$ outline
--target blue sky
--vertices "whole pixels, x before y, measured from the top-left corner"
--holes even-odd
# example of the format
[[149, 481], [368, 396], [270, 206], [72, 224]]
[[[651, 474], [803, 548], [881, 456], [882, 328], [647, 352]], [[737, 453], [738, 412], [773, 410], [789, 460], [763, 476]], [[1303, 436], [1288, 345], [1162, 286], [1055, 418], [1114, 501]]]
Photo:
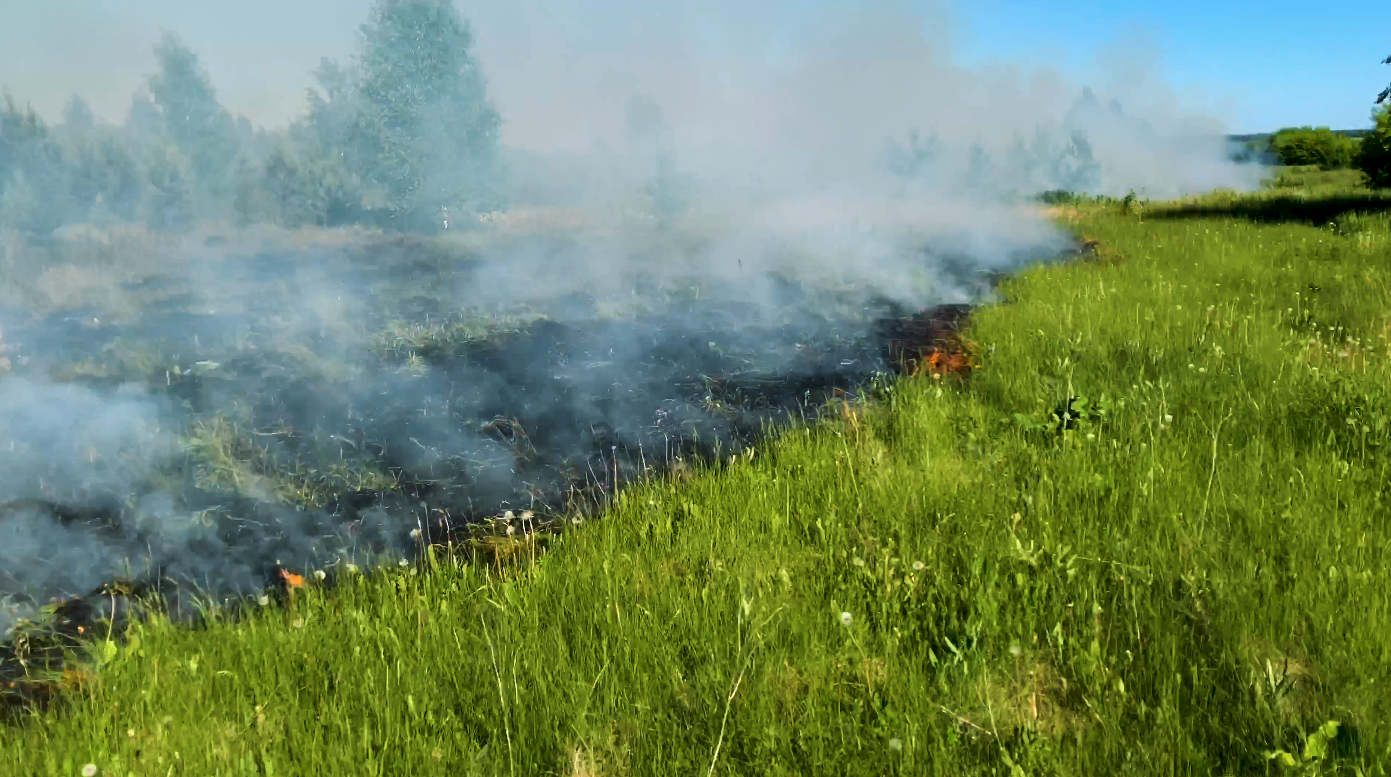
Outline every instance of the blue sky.
[[[1096, 0], [972, 0], [948, 5], [951, 48], [958, 62], [1048, 64], [1086, 83], [1128, 61], [1145, 67], [1189, 104], [1199, 104], [1224, 121], [1231, 132], [1256, 132], [1305, 123], [1350, 128], [1368, 126], [1373, 97], [1391, 80], [1391, 67], [1379, 64], [1391, 51], [1391, 0], [1344, 0], [1323, 20], [1308, 3], [1289, 0], [1119, 2]], [[0, 30], [6, 30], [0, 51], [0, 83], [47, 115], [54, 117], [69, 94], [82, 93], [100, 114], [118, 120], [142, 75], [152, 70], [150, 47], [163, 27], [177, 31], [201, 54], [227, 106], [260, 122], [275, 124], [300, 111], [308, 75], [321, 56], [346, 57], [371, 0], [240, 0], [236, 3], [196, 2], [192, 0], [0, 0]], [[556, 19], [566, 13], [594, 18], [583, 0], [458, 0], [465, 13], [503, 25], [524, 17], [513, 6]], [[735, 8], [763, 19], [795, 19], [819, 8], [853, 9], [856, 3], [824, 0], [750, 0]], [[935, 35], [944, 24], [940, 3], [909, 0], [931, 20], [924, 25]], [[623, 18], [623, 1], [603, 0], [616, 19]]]
[[1093, 53], [1123, 35], [1139, 34], [1150, 39], [1162, 79], [1183, 91], [1205, 92], [1213, 101], [1229, 101], [1232, 132], [1261, 132], [1285, 126], [1316, 125], [1350, 128], [1370, 126], [1369, 115], [1376, 95], [1391, 81], [1391, 66], [1378, 64], [1391, 54], [1391, 0], [1344, 0], [1319, 13], [1319, 6], [1300, 0], [1160, 0], [1156, 2], [1116, 2], [1112, 0], [977, 0], [957, 6], [965, 27], [960, 39], [962, 57], [977, 62], [1041, 54], [1073, 73], [1083, 71]]

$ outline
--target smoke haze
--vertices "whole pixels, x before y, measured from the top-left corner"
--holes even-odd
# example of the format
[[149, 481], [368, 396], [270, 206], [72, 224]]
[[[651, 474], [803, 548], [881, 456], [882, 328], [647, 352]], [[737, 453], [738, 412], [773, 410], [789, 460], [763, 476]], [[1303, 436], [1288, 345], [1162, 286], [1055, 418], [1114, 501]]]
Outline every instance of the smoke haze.
[[[308, 74], [324, 55], [348, 66], [368, 2], [268, 5], [255, 34], [232, 42], [206, 31], [255, 14], [256, 2], [218, 9], [168, 2], [79, 4], [70, 27], [18, 38], [86, 46], [64, 74], [17, 71], [11, 48], [0, 74], [17, 97], [55, 115], [54, 83], [73, 84], [100, 117], [121, 125], [132, 151], [86, 141], [74, 122], [54, 122], [55, 147], [12, 175], [0, 207], [4, 275], [0, 396], [0, 590], [23, 597], [16, 614], [53, 595], [80, 595], [142, 556], [161, 575], [192, 579], [219, 591], [259, 586], [268, 563], [332, 563], [362, 546], [398, 553], [440, 513], [469, 519], [542, 505], [557, 511], [578, 479], [617, 485], [694, 442], [738, 447], [766, 419], [787, 421], [829, 393], [887, 371], [875, 322], [936, 304], [979, 301], [989, 275], [1057, 256], [1071, 241], [1029, 199], [1051, 189], [1161, 197], [1256, 184], [1256, 169], [1230, 163], [1220, 122], [1186, 108], [1138, 63], [1119, 62], [1089, 89], [1045, 68], [955, 64], [950, 7], [916, 8], [891, 4], [651, 3], [491, 2], [459, 6], [472, 23], [476, 60], [501, 119], [501, 164], [447, 167], [471, 176], [464, 196], [399, 207], [425, 214], [408, 229], [434, 236], [382, 236], [363, 194], [291, 219], [301, 178], [316, 197], [357, 183], [338, 168], [326, 123], [304, 122]], [[158, 65], [150, 50], [161, 28], [185, 30], [223, 105], [272, 129], [208, 125], [222, 152], [193, 154], [144, 126], [169, 117], [130, 95]], [[76, 170], [105, 170], [90, 187], [131, 196], [43, 201], [42, 176], [69, 143]], [[485, 178], [501, 202], [474, 208], [470, 186]], [[37, 12], [16, 7], [0, 12], [0, 25], [18, 30]], [[150, 233], [123, 248], [118, 225], [142, 219]]]

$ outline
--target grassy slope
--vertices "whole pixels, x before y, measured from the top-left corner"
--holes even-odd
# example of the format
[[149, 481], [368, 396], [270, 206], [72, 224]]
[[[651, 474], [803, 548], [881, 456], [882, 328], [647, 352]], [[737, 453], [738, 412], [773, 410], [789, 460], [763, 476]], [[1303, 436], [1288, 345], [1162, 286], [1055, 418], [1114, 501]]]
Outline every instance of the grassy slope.
[[[75, 775], [90, 761], [105, 774], [688, 774], [710, 770], [724, 774], [1237, 773], [1275, 769], [1262, 752], [1279, 747], [1301, 756], [1306, 736], [1331, 719], [1343, 723], [1328, 756], [1382, 775], [1391, 761], [1391, 493], [1391, 230], [1385, 217], [1330, 229], [1226, 219], [1126, 215], [1102, 205], [1074, 213], [1081, 229], [1102, 241], [1102, 262], [1034, 270], [1008, 284], [1010, 304], [979, 313], [972, 332], [985, 362], [968, 389], [932, 377], [902, 381], [881, 404], [824, 427], [791, 433], [754, 457], [687, 481], [631, 491], [611, 514], [568, 533], [537, 562], [495, 567], [442, 562], [429, 574], [397, 568], [299, 592], [294, 602], [195, 631], [153, 624], [131, 634], [68, 708], [0, 733], [0, 772]], [[1059, 434], [1043, 427], [1068, 394], [1087, 398], [1078, 428]]]

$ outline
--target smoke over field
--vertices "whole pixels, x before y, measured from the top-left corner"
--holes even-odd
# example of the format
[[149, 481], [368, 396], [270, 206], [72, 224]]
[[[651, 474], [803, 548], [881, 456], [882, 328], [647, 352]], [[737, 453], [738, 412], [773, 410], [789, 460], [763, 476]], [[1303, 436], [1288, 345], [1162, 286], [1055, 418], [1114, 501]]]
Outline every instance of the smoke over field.
[[[1071, 239], [1044, 220], [1030, 198], [1049, 189], [1158, 196], [1255, 183], [1250, 169], [1227, 163], [1220, 126], [1169, 107], [1157, 86], [1137, 96], [1147, 115], [1052, 75], [954, 66], [946, 43], [923, 36], [921, 20], [893, 7], [815, 14], [791, 27], [769, 8], [738, 15], [723, 3], [675, 8], [614, 4], [540, 11], [528, 4], [482, 5], [474, 28], [445, 0], [398, 0], [372, 5], [353, 60], [321, 64], [302, 119], [270, 130], [230, 115], [194, 51], [174, 35], [157, 41], [157, 66], [120, 125], [101, 122], [78, 97], [52, 125], [11, 99], [0, 123], [0, 515], [0, 631], [56, 597], [83, 597], [105, 582], [192, 583], [214, 597], [258, 589], [280, 568], [321, 569], [372, 553], [401, 558], [491, 516], [567, 517], [631, 481], [692, 460], [741, 451], [772, 425], [807, 417], [901, 367], [899, 357], [942, 346], [965, 308], [989, 294], [990, 278], [1068, 251]], [[576, 52], [586, 33], [609, 45]]]

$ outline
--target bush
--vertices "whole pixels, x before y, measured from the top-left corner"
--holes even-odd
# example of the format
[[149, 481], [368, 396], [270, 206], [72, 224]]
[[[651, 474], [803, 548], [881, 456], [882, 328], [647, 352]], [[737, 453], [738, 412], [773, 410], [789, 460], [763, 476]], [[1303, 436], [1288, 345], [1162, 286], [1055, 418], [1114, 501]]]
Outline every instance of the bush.
[[1315, 165], [1324, 170], [1346, 169], [1351, 166], [1358, 147], [1358, 140], [1336, 134], [1327, 127], [1283, 128], [1272, 137], [1271, 146], [1284, 166], [1302, 166]]
[[1374, 114], [1375, 128], [1372, 133], [1363, 139], [1355, 159], [1356, 167], [1363, 172], [1368, 180], [1368, 184], [1374, 188], [1391, 188], [1391, 103], [1377, 110]]

